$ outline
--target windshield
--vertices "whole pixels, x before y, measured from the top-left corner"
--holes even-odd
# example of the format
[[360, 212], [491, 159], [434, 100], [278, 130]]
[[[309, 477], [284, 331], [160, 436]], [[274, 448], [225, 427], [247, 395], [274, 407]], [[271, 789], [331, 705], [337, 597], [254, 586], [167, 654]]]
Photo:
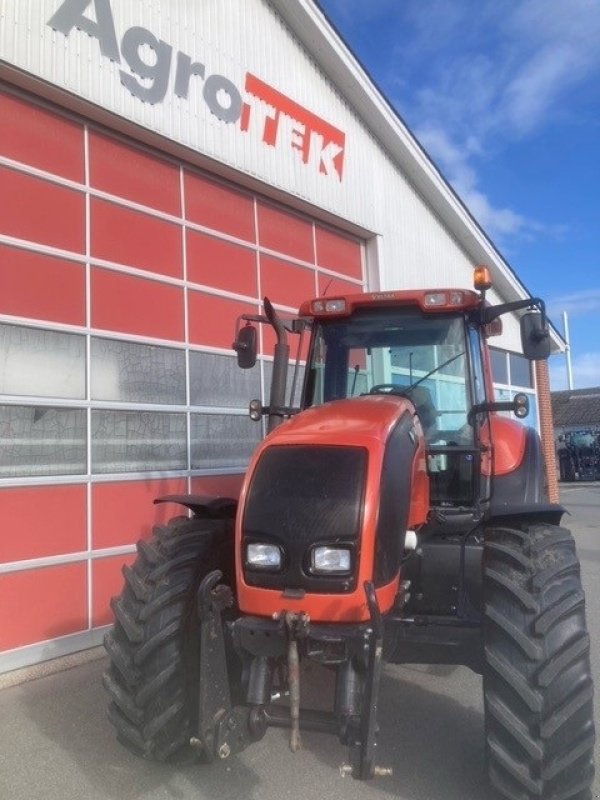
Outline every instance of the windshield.
[[591, 453], [597, 442], [597, 438], [593, 433], [578, 432], [570, 434], [569, 443], [573, 446], [584, 449], [588, 449]]
[[410, 398], [416, 406], [429, 443], [470, 445], [473, 441], [473, 431], [466, 418], [471, 404], [468, 389], [465, 328], [464, 318], [460, 317], [426, 315], [415, 309], [386, 309], [356, 314], [350, 319], [317, 323], [311, 357], [308, 383], [313, 405], [333, 400], [373, 393], [400, 393]]

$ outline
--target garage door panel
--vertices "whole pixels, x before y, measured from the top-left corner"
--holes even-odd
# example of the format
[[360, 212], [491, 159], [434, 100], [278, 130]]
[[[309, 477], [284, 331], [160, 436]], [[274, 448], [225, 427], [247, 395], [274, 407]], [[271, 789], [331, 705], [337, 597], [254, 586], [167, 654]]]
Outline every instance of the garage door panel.
[[82, 123], [76, 122], [4, 92], [0, 92], [0, 155], [76, 182], [84, 182], [84, 127]]
[[76, 253], [83, 253], [85, 249], [85, 198], [82, 192], [15, 170], [0, 165], [0, 233], [16, 238], [49, 246]]
[[85, 266], [82, 264], [0, 244], [0, 313], [39, 320], [77, 325], [85, 325], [86, 291]]
[[82, 562], [9, 573], [0, 575], [0, 650], [7, 650], [85, 630], [88, 626], [87, 609], [87, 565]]

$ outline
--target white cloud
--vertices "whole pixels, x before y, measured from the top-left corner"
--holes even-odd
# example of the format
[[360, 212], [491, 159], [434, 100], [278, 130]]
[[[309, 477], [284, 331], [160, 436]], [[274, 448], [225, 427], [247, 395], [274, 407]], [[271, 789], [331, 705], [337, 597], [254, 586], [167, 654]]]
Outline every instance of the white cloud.
[[[566, 114], [564, 100], [566, 95], [600, 69], [600, 4], [595, 0], [522, 0], [500, 4], [495, 0], [479, 0], [475, 14], [470, 4], [451, 4], [438, 0], [415, 3], [408, 1], [408, 15], [414, 27], [413, 41], [396, 54], [398, 64], [409, 70], [429, 61], [428, 71], [423, 75], [424, 84], [411, 95], [404, 84], [395, 99], [409, 121], [416, 122], [416, 133], [476, 218], [489, 233], [502, 241], [515, 236], [532, 239], [542, 235], [559, 236], [565, 232], [564, 226], [548, 226], [511, 208], [497, 207], [480, 186], [476, 170], [478, 159], [490, 159], [514, 140], [532, 136], [546, 124]], [[416, 82], [419, 86], [419, 73], [415, 71]]]
[[510, 146], [510, 142], [533, 136], [547, 124], [566, 117], [570, 104], [563, 101], [600, 69], [600, 2], [593, 0], [480, 0], [476, 3], [437, 0], [323, 0], [337, 9], [348, 25], [352, 25], [358, 37], [366, 38], [383, 25], [394, 33], [397, 46], [387, 51], [387, 86], [394, 103], [477, 220], [504, 248], [509, 238], [531, 239], [543, 236], [561, 237], [567, 226], [549, 226], [518, 211], [493, 202], [478, 178], [478, 165]]
[[[589, 352], [577, 356], [572, 360], [573, 381], [575, 389], [591, 387], [600, 387], [600, 352]], [[567, 377], [566, 356], [554, 356], [550, 362], [550, 382], [551, 390], [555, 391], [567, 389]]]
[[548, 312], [551, 317], [557, 317], [566, 311], [571, 316], [579, 316], [600, 311], [600, 288], [591, 288], [564, 295], [559, 298], [552, 298], [547, 302]]
[[440, 167], [455, 190], [481, 225], [488, 233], [501, 239], [510, 236], [529, 236], [540, 232], [541, 224], [525, 217], [508, 208], [494, 207], [487, 196], [480, 189], [476, 172], [469, 160], [476, 143], [467, 141], [464, 151], [453, 143], [442, 130], [431, 127], [416, 130], [417, 138]]

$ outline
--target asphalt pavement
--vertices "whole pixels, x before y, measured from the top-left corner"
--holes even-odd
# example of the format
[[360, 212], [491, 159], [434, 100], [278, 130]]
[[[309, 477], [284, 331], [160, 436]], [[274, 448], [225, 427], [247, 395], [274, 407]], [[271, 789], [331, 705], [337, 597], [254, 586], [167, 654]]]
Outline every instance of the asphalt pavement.
[[[338, 767], [345, 761], [346, 751], [332, 736], [303, 733], [303, 749], [297, 754], [290, 753], [286, 731], [271, 729], [263, 740], [236, 757], [208, 766], [194, 764], [160, 765], [138, 759], [118, 745], [106, 717], [101, 676], [107, 662], [103, 659], [0, 691], [0, 800], [171, 800], [283, 800], [287, 798], [346, 800], [372, 798], [376, 800], [495, 800], [496, 794], [489, 789], [484, 771], [483, 714], [480, 678], [465, 668], [429, 666], [386, 667], [382, 684], [380, 708], [379, 764], [393, 767], [394, 775], [363, 783], [341, 776]], [[572, 515], [564, 520], [575, 534], [582, 564], [595, 675], [600, 688], [600, 485], [573, 484], [562, 487], [561, 499]], [[304, 684], [327, 696], [329, 674], [313, 667]], [[595, 798], [600, 798], [600, 775], [595, 782]], [[599, 701], [596, 705], [597, 729], [600, 725]]]

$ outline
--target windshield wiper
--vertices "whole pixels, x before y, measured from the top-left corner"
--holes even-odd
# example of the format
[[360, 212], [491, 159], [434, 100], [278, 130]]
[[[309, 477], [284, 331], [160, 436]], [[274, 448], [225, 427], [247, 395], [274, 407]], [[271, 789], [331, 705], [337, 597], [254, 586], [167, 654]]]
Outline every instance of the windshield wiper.
[[433, 369], [424, 376], [415, 382], [411, 384], [407, 387], [402, 387], [403, 391], [407, 392], [411, 391], [433, 375], [433, 374], [447, 366], [465, 354], [465, 351], [461, 351]]

